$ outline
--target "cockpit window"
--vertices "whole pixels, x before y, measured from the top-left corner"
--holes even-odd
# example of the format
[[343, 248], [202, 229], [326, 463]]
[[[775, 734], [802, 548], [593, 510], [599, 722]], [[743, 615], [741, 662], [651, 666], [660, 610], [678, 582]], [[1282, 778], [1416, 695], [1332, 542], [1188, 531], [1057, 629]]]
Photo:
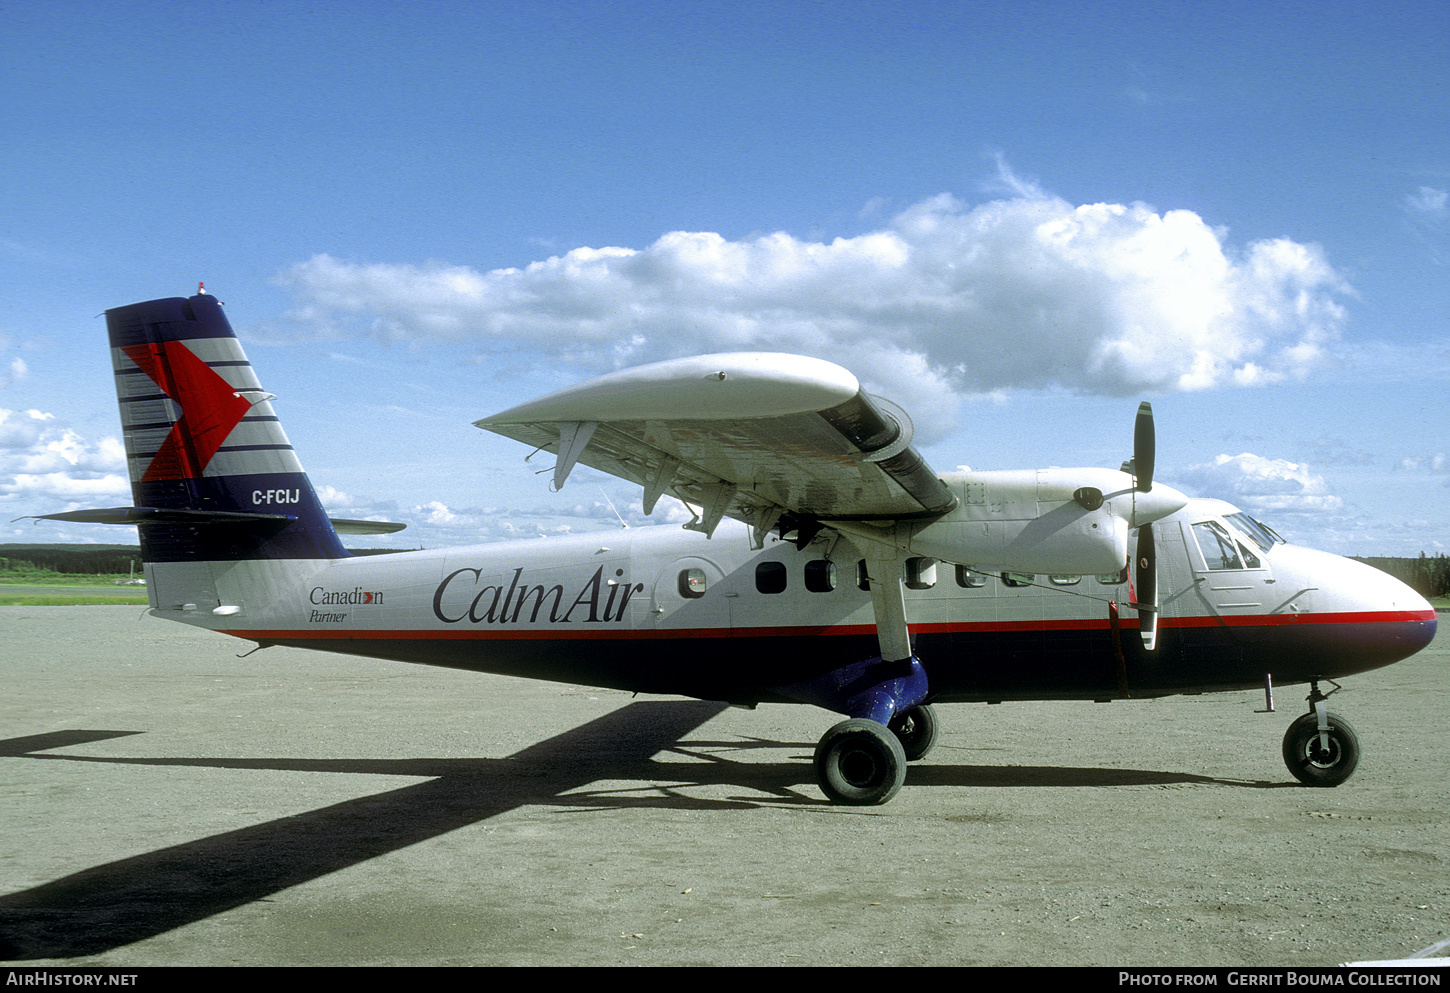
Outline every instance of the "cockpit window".
[[1193, 529], [1208, 570], [1241, 570], [1247, 568], [1261, 568], [1261, 561], [1248, 548], [1234, 539], [1227, 528], [1216, 522], [1211, 521], [1193, 524]]
[[1283, 543], [1284, 539], [1277, 535], [1274, 531], [1243, 512], [1239, 512], [1225, 516], [1227, 520], [1245, 536], [1251, 541], [1258, 546], [1261, 552], [1268, 552], [1276, 542]]

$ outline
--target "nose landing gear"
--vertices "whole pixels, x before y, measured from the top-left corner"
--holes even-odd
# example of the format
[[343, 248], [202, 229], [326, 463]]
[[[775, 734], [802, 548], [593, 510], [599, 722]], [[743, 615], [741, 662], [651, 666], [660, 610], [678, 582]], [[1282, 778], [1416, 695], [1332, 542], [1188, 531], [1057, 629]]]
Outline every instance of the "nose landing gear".
[[1320, 692], [1317, 680], [1312, 680], [1308, 701], [1312, 710], [1293, 722], [1285, 734], [1282, 748], [1285, 764], [1293, 776], [1306, 785], [1320, 787], [1334, 787], [1346, 781], [1354, 772], [1360, 758], [1360, 748], [1357, 735], [1352, 726], [1339, 715], [1327, 711], [1327, 695]]

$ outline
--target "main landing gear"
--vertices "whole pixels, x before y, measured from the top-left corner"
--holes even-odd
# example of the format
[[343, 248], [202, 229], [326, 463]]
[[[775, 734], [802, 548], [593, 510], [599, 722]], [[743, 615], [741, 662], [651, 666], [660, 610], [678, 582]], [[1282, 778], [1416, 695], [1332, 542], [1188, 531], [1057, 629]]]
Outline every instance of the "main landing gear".
[[1357, 767], [1360, 755], [1358, 737], [1352, 726], [1339, 715], [1327, 711], [1327, 695], [1320, 692], [1317, 680], [1311, 680], [1310, 712], [1300, 717], [1290, 725], [1283, 740], [1282, 752], [1287, 768], [1299, 781], [1309, 786], [1334, 787], [1346, 781]]
[[826, 732], [815, 749], [814, 762], [818, 783], [829, 801], [851, 805], [878, 805], [890, 801], [904, 784], [907, 762], [924, 757], [936, 741], [936, 716], [926, 701], [930, 698], [927, 675], [912, 649], [906, 616], [903, 562], [904, 534], [876, 535], [863, 548], [871, 579], [869, 586], [881, 654], [776, 690], [785, 696], [820, 706], [849, 717]]
[[836, 725], [824, 734], [815, 750], [814, 761], [819, 784], [829, 800], [850, 805], [882, 805], [894, 797], [904, 783], [907, 762], [924, 757], [936, 742], [937, 722], [933, 709], [925, 704], [912, 707], [893, 717], [887, 725], [868, 718], [853, 718]]

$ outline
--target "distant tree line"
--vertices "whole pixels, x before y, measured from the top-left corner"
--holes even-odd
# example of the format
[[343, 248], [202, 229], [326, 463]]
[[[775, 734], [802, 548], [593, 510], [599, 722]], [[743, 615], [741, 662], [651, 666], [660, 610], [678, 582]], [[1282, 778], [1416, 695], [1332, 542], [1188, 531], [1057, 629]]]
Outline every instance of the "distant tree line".
[[1401, 580], [1425, 597], [1443, 596], [1450, 592], [1450, 559], [1442, 553], [1432, 558], [1421, 552], [1418, 558], [1372, 557], [1355, 557], [1357, 561], [1368, 564]]
[[109, 545], [69, 545], [57, 544], [35, 545], [0, 544], [0, 570], [7, 572], [23, 572], [46, 571], [71, 575], [128, 574], [133, 570], [139, 575], [142, 570], [139, 546]]

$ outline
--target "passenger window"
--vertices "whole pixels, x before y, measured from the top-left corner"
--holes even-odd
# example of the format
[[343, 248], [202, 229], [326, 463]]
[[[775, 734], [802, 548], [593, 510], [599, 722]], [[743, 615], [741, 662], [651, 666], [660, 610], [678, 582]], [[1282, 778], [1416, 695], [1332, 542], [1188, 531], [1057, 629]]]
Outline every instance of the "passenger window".
[[1096, 580], [1101, 584], [1106, 585], [1120, 585], [1127, 581], [1128, 573], [1128, 568], [1126, 565], [1118, 573], [1112, 574], [1100, 574], [1096, 576]]
[[1054, 585], [1061, 586], [1069, 586], [1076, 585], [1081, 581], [1081, 576], [1065, 575], [1053, 575], [1048, 577], [1050, 582]]
[[758, 592], [766, 594], [777, 594], [783, 592], [787, 585], [787, 569], [783, 562], [767, 561], [757, 564], [755, 575], [755, 582]]
[[936, 560], [924, 557], [913, 557], [906, 560], [906, 587], [913, 590], [926, 590], [932, 588], [936, 581]]
[[1031, 586], [1035, 580], [1035, 575], [1006, 572], [1002, 572], [1001, 575], [1002, 580], [1007, 587], [1019, 588]]
[[806, 563], [805, 570], [805, 584], [808, 591], [820, 593], [833, 591], [836, 587], [836, 573], [835, 564], [828, 560], [814, 560]]
[[870, 588], [870, 581], [866, 559], [858, 560], [857, 569], [857, 585], [860, 590], [869, 592]]
[[694, 599], [702, 597], [705, 593], [707, 585], [705, 573], [702, 569], [690, 568], [680, 572], [678, 578], [678, 592], [684, 598]]
[[971, 570], [964, 566], [958, 564], [955, 568], [956, 583], [959, 587], [971, 589], [985, 587], [988, 578], [985, 574]]

